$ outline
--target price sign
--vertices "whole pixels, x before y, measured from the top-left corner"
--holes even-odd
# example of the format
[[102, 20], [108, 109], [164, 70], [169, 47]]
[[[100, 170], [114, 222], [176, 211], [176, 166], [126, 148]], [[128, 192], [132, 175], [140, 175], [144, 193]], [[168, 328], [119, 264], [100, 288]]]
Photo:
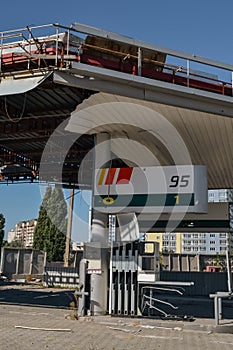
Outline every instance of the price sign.
[[95, 209], [108, 213], [131, 212], [139, 213], [141, 211], [150, 213], [171, 212], [181, 212], [205, 213], [208, 209], [208, 191], [206, 170], [206, 166], [166, 166], [164, 167], [149, 167], [109, 168], [97, 169], [95, 173], [95, 180], [93, 200], [93, 205]]

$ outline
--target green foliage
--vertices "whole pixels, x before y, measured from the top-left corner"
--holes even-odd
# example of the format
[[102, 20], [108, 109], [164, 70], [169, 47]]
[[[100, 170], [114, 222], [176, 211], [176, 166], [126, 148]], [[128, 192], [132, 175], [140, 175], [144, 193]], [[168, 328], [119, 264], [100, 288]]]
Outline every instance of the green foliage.
[[34, 237], [34, 248], [42, 250], [47, 252], [47, 261], [63, 261], [64, 257], [65, 249], [66, 236], [67, 218], [66, 220], [67, 212], [67, 207], [62, 189], [58, 188], [54, 188], [48, 187], [47, 189], [40, 208], [38, 220], [35, 230]]
[[63, 192], [61, 188], [55, 188], [52, 192], [52, 194], [48, 200], [47, 203], [47, 212], [50, 218], [52, 218], [53, 223], [61, 232], [66, 233], [67, 219], [66, 221], [67, 211], [67, 206], [65, 201]]
[[24, 248], [24, 244], [23, 240], [13, 240], [13, 241], [9, 243], [8, 243], [6, 240], [4, 245], [5, 247], [16, 248]]
[[2, 247], [4, 238], [4, 233], [5, 219], [3, 215], [4, 214], [0, 214], [0, 248]]

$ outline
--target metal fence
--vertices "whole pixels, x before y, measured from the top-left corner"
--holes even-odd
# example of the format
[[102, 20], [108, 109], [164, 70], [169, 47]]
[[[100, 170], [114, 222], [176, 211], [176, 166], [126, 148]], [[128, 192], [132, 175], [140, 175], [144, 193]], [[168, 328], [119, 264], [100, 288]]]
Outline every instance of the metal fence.
[[6, 276], [7, 278], [12, 279], [24, 278], [29, 275], [42, 276], [44, 271], [44, 267], [46, 258], [46, 254], [43, 251], [31, 249], [15, 248], [11, 248], [3, 247], [1, 254], [1, 263], [0, 272]]

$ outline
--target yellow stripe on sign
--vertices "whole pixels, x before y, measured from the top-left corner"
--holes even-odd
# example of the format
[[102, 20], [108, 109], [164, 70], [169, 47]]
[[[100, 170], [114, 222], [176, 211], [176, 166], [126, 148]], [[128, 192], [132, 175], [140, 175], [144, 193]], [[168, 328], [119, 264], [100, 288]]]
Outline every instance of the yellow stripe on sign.
[[98, 185], [102, 185], [106, 170], [106, 168], [103, 168], [101, 171], [99, 180]]

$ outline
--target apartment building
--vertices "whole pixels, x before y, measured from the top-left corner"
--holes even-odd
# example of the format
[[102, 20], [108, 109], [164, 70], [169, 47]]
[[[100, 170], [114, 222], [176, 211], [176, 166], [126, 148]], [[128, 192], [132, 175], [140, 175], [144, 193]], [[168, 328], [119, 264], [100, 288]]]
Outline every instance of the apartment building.
[[208, 201], [211, 202], [228, 202], [232, 201], [233, 190], [222, 189], [218, 189], [220, 190], [209, 190], [208, 193]]
[[31, 248], [33, 245], [34, 233], [37, 222], [36, 218], [28, 221], [22, 221], [16, 224], [14, 229], [8, 232], [8, 243], [10, 243], [13, 241], [18, 241], [23, 242], [25, 248]]
[[146, 241], [154, 241], [159, 243], [159, 251], [179, 253], [182, 253], [182, 233], [146, 233], [145, 238]]
[[225, 254], [229, 241], [229, 246], [233, 247], [233, 243], [231, 238], [230, 240], [227, 233], [203, 233], [197, 232], [199, 233], [146, 233], [146, 241], [154, 241], [159, 243], [159, 251], [170, 252], [188, 254]]
[[225, 254], [228, 246], [228, 242], [229, 242], [229, 246], [231, 245], [230, 238], [228, 234], [229, 233], [202, 233], [198, 232], [200, 233], [184, 233], [182, 239], [182, 253], [187, 253], [212, 254]]

